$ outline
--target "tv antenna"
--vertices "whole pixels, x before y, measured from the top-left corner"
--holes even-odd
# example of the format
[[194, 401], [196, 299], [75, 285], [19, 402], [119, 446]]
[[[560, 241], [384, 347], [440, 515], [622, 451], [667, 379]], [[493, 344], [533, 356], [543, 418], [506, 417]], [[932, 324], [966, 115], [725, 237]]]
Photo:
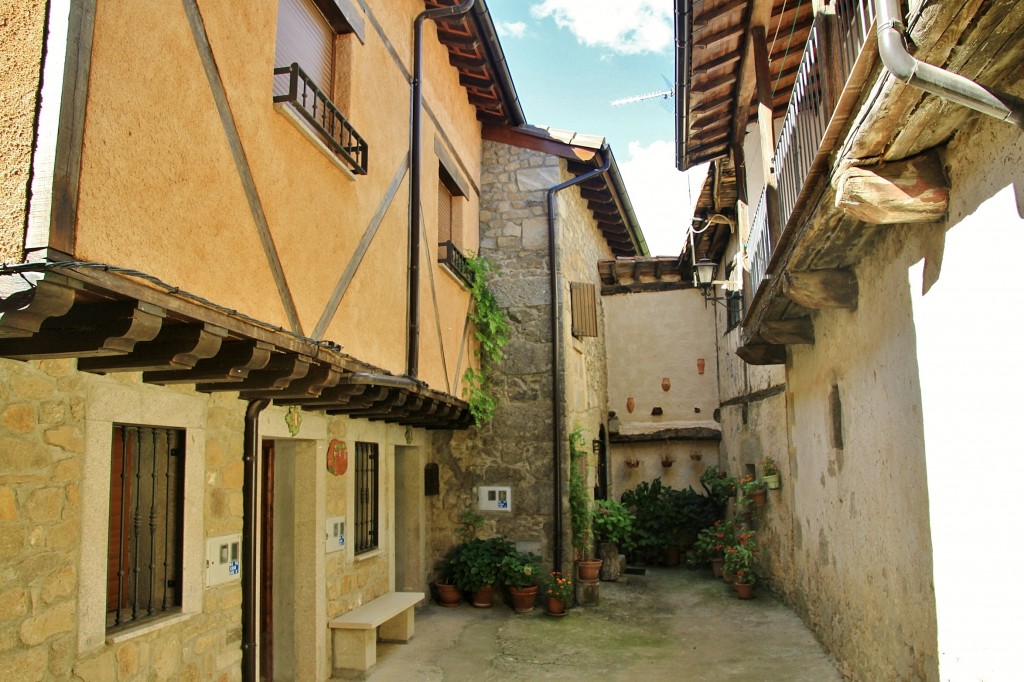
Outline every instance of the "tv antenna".
[[613, 100], [611, 103], [612, 106], [617, 106], [655, 99], [668, 100], [675, 96], [675, 88], [670, 89], [655, 91], [629, 97]]

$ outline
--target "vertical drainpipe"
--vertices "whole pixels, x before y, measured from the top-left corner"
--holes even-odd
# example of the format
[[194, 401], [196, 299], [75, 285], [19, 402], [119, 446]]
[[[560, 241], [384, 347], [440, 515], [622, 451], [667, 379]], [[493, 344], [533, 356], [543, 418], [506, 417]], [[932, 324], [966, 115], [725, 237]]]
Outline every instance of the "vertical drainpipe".
[[557, 248], [555, 224], [555, 194], [569, 187], [585, 182], [606, 172], [610, 168], [611, 158], [607, 145], [602, 145], [603, 163], [600, 167], [550, 188], [547, 192], [550, 291], [551, 359], [553, 446], [552, 473], [554, 485], [553, 498], [554, 535], [553, 542], [553, 571], [562, 571], [562, 537], [563, 533], [562, 514], [562, 486], [561, 464], [563, 453], [561, 402], [560, 357], [560, 308], [558, 304]]
[[250, 401], [246, 410], [244, 435], [243, 524], [242, 553], [243, 564], [242, 577], [242, 682], [257, 682], [257, 582], [255, 574], [257, 559], [256, 524], [258, 516], [258, 499], [256, 488], [261, 448], [258, 431], [259, 414], [271, 403], [266, 399]]
[[421, 120], [422, 100], [422, 27], [425, 20], [449, 17], [464, 14], [473, 7], [475, 0], [466, 0], [462, 4], [423, 11], [414, 20], [414, 60], [412, 88], [411, 121], [409, 237], [407, 361], [407, 376], [414, 378], [418, 376], [419, 344], [419, 271], [420, 249], [420, 180], [422, 124]]

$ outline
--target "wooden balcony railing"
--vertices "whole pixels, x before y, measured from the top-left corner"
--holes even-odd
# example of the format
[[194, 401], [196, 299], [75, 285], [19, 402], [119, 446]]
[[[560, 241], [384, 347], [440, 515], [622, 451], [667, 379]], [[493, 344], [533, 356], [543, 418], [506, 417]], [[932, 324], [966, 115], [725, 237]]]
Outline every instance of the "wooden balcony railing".
[[273, 97], [274, 104], [286, 103], [291, 105], [319, 135], [324, 144], [340, 157], [353, 174], [362, 175], [367, 174], [368, 146], [366, 142], [333, 103], [313, 82], [297, 64], [293, 63], [289, 66], [274, 69], [275, 83], [279, 77], [287, 77], [287, 91]]
[[[863, 48], [872, 37], [871, 29], [874, 19], [873, 0], [833, 0], [830, 12], [819, 13], [812, 24], [774, 155], [774, 166], [778, 189], [778, 223], [785, 231], [793, 220], [797, 219], [808, 192], [813, 186], [812, 179], [826, 170], [827, 161], [846, 118], [835, 115], [843, 103], [858, 95], [859, 85], [851, 78], [858, 69]], [[752, 222], [747, 248], [751, 261], [751, 291], [755, 293], [767, 275], [774, 246], [769, 237], [767, 209], [763, 192]]]

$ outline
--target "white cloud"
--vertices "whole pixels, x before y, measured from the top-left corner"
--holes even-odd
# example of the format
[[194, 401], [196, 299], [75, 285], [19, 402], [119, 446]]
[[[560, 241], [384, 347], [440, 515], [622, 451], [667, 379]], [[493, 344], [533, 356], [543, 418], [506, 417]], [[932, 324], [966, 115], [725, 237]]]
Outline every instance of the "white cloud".
[[707, 172], [706, 164], [699, 165], [684, 174], [675, 168], [675, 147], [673, 141], [655, 141], [646, 147], [635, 141], [628, 145], [628, 160], [624, 161], [620, 158], [618, 164], [637, 218], [646, 240], [649, 252], [654, 256], [677, 256], [681, 252], [686, 229], [692, 216], [693, 204], [699, 196], [700, 189]]
[[527, 27], [525, 22], [497, 21], [495, 25], [497, 32], [501, 38], [521, 38], [525, 35]]
[[545, 0], [530, 7], [531, 15], [541, 19], [551, 17], [559, 28], [568, 28], [582, 45], [607, 48], [615, 52], [625, 54], [637, 54], [647, 52], [660, 52], [673, 42], [673, 13], [672, 0]]

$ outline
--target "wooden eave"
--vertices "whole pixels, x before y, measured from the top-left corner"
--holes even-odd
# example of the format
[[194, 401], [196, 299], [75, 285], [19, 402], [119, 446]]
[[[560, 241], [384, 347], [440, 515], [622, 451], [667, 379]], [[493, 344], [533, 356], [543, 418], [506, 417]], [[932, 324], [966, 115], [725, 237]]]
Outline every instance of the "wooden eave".
[[655, 291], [667, 291], [694, 287], [688, 269], [683, 269], [679, 257], [622, 257], [611, 260], [598, 261], [598, 270], [602, 295], [612, 295], [624, 293], [635, 293]]
[[[836, 205], [836, 190], [832, 183], [851, 165], [864, 164], [867, 158], [874, 164], [898, 164], [929, 153], [937, 154], [956, 134], [970, 135], [974, 121], [985, 116], [894, 79], [881, 65], [873, 34], [862, 50], [863, 66], [854, 72], [841, 97], [826, 140], [811, 171], [791, 217], [772, 253], [767, 279], [750, 302], [742, 327], [742, 349], [765, 349], [768, 363], [785, 361], [784, 345], [772, 343], [780, 328], [794, 330], [801, 321], [814, 318], [806, 300], [787, 292], [796, 278], [812, 273], [814, 277], [851, 277], [857, 265], [886, 228], [884, 224], [872, 224], [852, 216]], [[1021, 74], [1019, 65], [1024, 55], [1024, 0], [979, 6], [937, 2], [915, 22], [908, 43], [914, 46], [914, 58], [936, 65], [995, 90], [1012, 91], [1020, 88]], [[783, 354], [773, 357], [772, 348], [782, 348]], [[928, 230], [936, 223], [926, 222], [921, 225]]]
[[[492, 20], [484, 0], [476, 0], [470, 11], [461, 15], [435, 20], [438, 38], [448, 50], [450, 63], [458, 71], [460, 82], [466, 90], [470, 102], [477, 110], [477, 118], [484, 123], [497, 123], [516, 126], [525, 123], [525, 118]], [[460, 0], [425, 0], [424, 4], [427, 9], [455, 6]]]
[[[102, 374], [139, 371], [144, 384], [193, 384], [198, 392], [237, 391], [243, 400], [267, 399], [279, 404], [296, 404], [307, 410], [332, 412], [433, 429], [464, 429], [473, 422], [467, 403], [407, 377], [395, 376], [341, 352], [334, 344], [317, 342], [207, 304], [177, 292], [161, 290], [140, 279], [91, 267], [49, 268], [27, 280], [16, 274], [0, 275], [0, 357], [22, 360], [76, 358], [82, 371]], [[379, 401], [356, 408], [352, 400], [370, 390], [385, 393]]]
[[757, 119], [751, 104], [754, 92], [748, 87], [740, 102], [740, 87], [750, 30], [752, 9], [763, 3], [771, 3], [770, 17], [766, 29], [769, 45], [769, 68], [777, 114], [784, 113], [793, 85], [794, 67], [798, 64], [814, 16], [813, 3], [793, 3], [786, 0], [676, 0], [677, 16], [676, 90], [677, 94], [677, 167], [681, 170], [724, 156], [735, 142], [732, 134], [719, 134], [710, 139], [706, 130], [725, 122], [735, 128]]

